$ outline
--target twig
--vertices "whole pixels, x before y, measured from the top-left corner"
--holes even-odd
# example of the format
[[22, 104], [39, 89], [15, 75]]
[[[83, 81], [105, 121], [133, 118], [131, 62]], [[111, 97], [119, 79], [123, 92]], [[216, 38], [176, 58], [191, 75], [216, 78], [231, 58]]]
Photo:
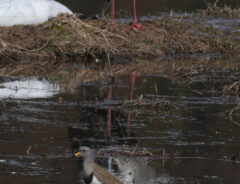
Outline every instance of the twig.
[[232, 115], [235, 110], [239, 110], [240, 108], [240, 104], [239, 104], [229, 112], [229, 118], [231, 121], [232, 122], [237, 125], [240, 126], [240, 123], [234, 120], [232, 116]]
[[31, 144], [26, 151], [26, 152], [29, 156], [30, 153], [31, 147]]

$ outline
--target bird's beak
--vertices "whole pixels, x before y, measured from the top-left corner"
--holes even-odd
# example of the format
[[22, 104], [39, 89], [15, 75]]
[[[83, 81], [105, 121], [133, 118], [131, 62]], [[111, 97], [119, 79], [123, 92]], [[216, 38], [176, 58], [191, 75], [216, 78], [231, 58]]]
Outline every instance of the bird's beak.
[[80, 157], [81, 156], [81, 152], [78, 152], [74, 154], [76, 158], [77, 157]]

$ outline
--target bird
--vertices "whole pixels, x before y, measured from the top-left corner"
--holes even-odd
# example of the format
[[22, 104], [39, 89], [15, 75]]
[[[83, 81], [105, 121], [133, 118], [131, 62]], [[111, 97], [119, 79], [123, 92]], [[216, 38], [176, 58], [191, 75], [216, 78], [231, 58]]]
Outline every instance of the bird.
[[0, 26], [4, 26], [23, 25], [34, 25], [42, 23], [47, 21], [49, 18], [54, 17], [62, 13], [74, 14], [73, 13], [73, 12], [65, 6], [62, 4], [56, 1], [52, 0], [1, 0], [0, 3]]
[[[132, 0], [133, 12], [133, 18], [130, 28], [133, 29], [140, 29], [142, 28], [142, 24], [139, 24], [137, 18], [136, 4], [136, 0]], [[115, 27], [115, 0], [111, 0], [112, 3], [111, 10], [111, 23], [112, 27]], [[110, 0], [106, 0], [109, 1], [110, 1]]]
[[91, 184], [93, 180], [94, 176], [103, 184], [124, 184], [121, 182], [109, 173], [108, 171], [97, 164], [96, 164], [94, 160], [95, 156], [94, 152], [95, 151], [90, 148], [85, 146], [83, 146], [79, 148], [79, 152], [75, 153], [75, 157], [82, 157], [83, 159], [83, 179], [86, 184]]

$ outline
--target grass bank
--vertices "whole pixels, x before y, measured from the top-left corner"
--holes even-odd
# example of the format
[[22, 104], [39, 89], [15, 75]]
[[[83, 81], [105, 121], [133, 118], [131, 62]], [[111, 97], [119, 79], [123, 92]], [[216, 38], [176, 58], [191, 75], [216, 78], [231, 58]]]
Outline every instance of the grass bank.
[[[21, 76], [25, 77], [32, 76], [47, 77], [53, 80], [63, 80], [76, 79], [77, 81], [84, 82], [106, 78], [113, 75], [134, 71], [141, 73], [175, 73], [181, 71], [183, 74], [176, 74], [181, 77], [186, 72], [183, 68], [191, 68], [198, 65], [208, 64], [207, 58], [211, 56], [225, 58], [238, 58], [240, 51], [240, 33], [230, 29], [222, 29], [210, 24], [206, 24], [210, 18], [208, 16], [217, 16], [221, 17], [222, 13], [215, 12], [225, 12], [225, 9], [213, 5], [203, 12], [191, 15], [187, 15], [177, 14], [173, 16], [161, 16], [151, 21], [147, 21], [143, 22], [143, 29], [139, 30], [130, 30], [129, 25], [119, 24], [115, 29], [111, 29], [108, 23], [104, 20], [81, 20], [75, 15], [61, 15], [51, 19], [47, 22], [36, 26], [24, 26], [0, 27], [0, 74], [7, 76]], [[195, 59], [188, 59], [189, 63], [176, 61], [176, 57], [188, 58], [193, 56]], [[239, 10], [233, 10], [235, 19], [238, 15]]]

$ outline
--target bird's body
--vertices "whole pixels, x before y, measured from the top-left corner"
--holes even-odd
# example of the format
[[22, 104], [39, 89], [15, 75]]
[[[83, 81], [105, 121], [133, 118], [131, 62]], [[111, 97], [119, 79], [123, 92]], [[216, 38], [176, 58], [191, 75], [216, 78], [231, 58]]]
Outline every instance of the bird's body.
[[88, 184], [92, 183], [93, 177], [95, 176], [100, 183], [103, 184], [124, 184], [118, 180], [113, 176], [105, 169], [101, 167], [97, 164], [94, 161], [94, 151], [87, 147], [80, 147], [79, 152], [75, 154], [76, 157], [80, 157], [79, 156], [83, 157], [83, 178], [85, 183]]
[[54, 17], [62, 13], [65, 13], [72, 14], [72, 11], [70, 10], [65, 6], [53, 0], [0, 0], [0, 26], [7, 26], [20, 25], [39, 24], [44, 22], [48, 20], [49, 18]]
[[113, 176], [105, 169], [101, 167], [97, 164], [95, 164], [94, 173], [94, 174], [99, 181], [103, 184], [123, 184], [123, 183], [119, 181]]

